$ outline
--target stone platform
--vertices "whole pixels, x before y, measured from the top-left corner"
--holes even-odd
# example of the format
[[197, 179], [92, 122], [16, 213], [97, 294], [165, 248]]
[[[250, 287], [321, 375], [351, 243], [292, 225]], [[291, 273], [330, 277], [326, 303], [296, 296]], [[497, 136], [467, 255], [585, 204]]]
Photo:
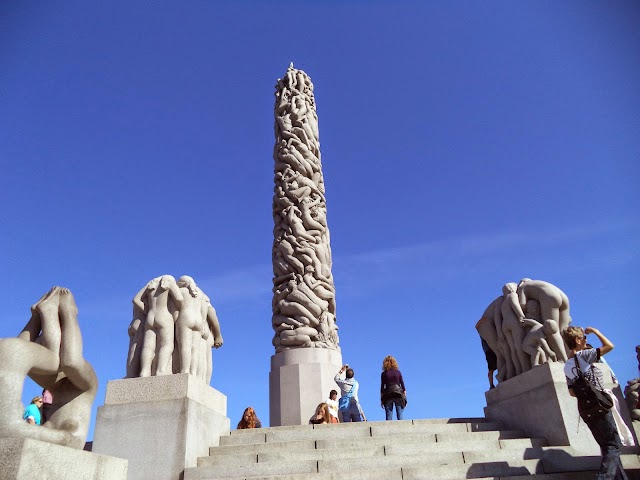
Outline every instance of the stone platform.
[[[552, 362], [538, 366], [511, 379], [500, 383], [497, 387], [486, 392], [487, 406], [484, 410], [486, 418], [490, 421], [497, 422], [512, 429], [520, 429], [530, 436], [545, 438], [550, 445], [567, 446], [586, 452], [594, 451], [598, 452], [599, 448], [585, 423], [580, 419], [575, 398], [570, 396], [568, 391], [563, 363]], [[621, 415], [629, 427], [633, 430], [631, 419], [619, 387], [613, 383], [607, 364], [597, 364], [603, 373], [605, 383], [604, 387], [612, 390], [619, 400]], [[636, 448], [626, 448], [622, 451], [640, 453], [637, 438]]]
[[59, 480], [81, 479], [86, 480], [127, 480], [127, 460], [98, 454], [30, 439], [20, 438], [0, 438], [0, 480], [34, 480], [38, 479]]
[[93, 446], [93, 452], [129, 459], [129, 480], [143, 479], [168, 480], [179, 480], [185, 468], [195, 466], [198, 457], [206, 455], [209, 447], [217, 445], [221, 435], [227, 435], [230, 430], [230, 421], [227, 417], [227, 397], [190, 374], [175, 374], [171, 375], [117, 380], [108, 382], [104, 406], [98, 409]]
[[321, 348], [301, 348], [285, 350], [276, 354], [271, 357], [271, 370], [269, 375], [270, 389], [270, 426], [299, 425], [306, 424], [320, 402], [324, 402], [332, 389], [341, 392], [334, 380], [335, 375], [340, 369], [342, 365], [342, 356], [339, 351]]

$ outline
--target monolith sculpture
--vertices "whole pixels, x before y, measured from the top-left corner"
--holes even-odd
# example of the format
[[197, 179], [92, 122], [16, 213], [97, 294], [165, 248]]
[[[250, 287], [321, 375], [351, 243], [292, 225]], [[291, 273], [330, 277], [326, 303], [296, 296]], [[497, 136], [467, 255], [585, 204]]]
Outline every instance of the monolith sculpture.
[[195, 466], [198, 458], [207, 454], [209, 447], [217, 445], [220, 437], [230, 431], [226, 396], [209, 385], [212, 373], [212, 348], [222, 347], [223, 341], [217, 316], [209, 298], [198, 286], [192, 277], [184, 275], [176, 281], [172, 275], [162, 275], [149, 281], [133, 298], [133, 318], [129, 326], [129, 350], [127, 358], [127, 378], [108, 382], [104, 406], [98, 410], [93, 447], [93, 451], [129, 459], [129, 480], [153, 478], [159, 480], [179, 480], [186, 468]]
[[272, 426], [306, 423], [317, 405], [335, 385], [333, 378], [342, 364], [337, 332], [335, 290], [333, 279], [329, 229], [327, 223], [326, 200], [319, 141], [318, 120], [312, 82], [308, 75], [291, 64], [283, 78], [278, 80], [275, 89], [275, 182], [273, 202], [274, 236], [272, 255], [274, 277], [273, 281], [272, 324], [274, 331], [273, 344], [275, 348], [270, 376], [270, 418]]
[[[83, 452], [90, 422], [92, 405], [98, 388], [98, 380], [92, 367], [83, 356], [83, 343], [77, 316], [78, 310], [71, 291], [62, 287], [52, 287], [31, 309], [31, 317], [18, 337], [0, 339], [0, 450], [3, 454], [0, 460], [0, 477], [6, 479], [49, 478], [53, 480], [73, 478], [112, 479], [125, 479], [127, 475], [127, 464], [125, 460]], [[29, 424], [23, 421], [21, 400], [24, 380], [28, 376], [40, 386], [52, 392], [53, 400], [50, 416], [42, 426]]]

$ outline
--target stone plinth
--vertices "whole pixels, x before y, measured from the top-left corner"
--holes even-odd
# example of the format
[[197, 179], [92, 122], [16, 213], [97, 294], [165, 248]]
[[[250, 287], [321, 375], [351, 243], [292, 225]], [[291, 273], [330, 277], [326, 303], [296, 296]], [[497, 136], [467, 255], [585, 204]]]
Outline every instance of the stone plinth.
[[334, 389], [341, 392], [334, 380], [334, 376], [340, 369], [342, 365], [342, 357], [340, 352], [335, 350], [319, 348], [300, 348], [281, 351], [271, 357], [270, 386], [270, 426], [298, 425], [307, 424], [317, 405], [327, 399], [330, 391]]
[[127, 460], [106, 456], [31, 439], [19, 438], [0, 438], [0, 480], [32, 480], [36, 479], [59, 480], [79, 479], [88, 480], [127, 480]]
[[[483, 410], [488, 421], [501, 423], [505, 428], [523, 430], [528, 436], [545, 438], [550, 445], [571, 446], [581, 451], [599, 453], [599, 448], [585, 423], [579, 417], [576, 399], [569, 394], [564, 371], [564, 363], [552, 362], [535, 367], [524, 373], [499, 384], [496, 388], [486, 392], [487, 407]], [[620, 397], [619, 387], [614, 388], [609, 368], [604, 364], [599, 364], [605, 379], [605, 388], [611, 389]], [[624, 402], [620, 402], [621, 414], [629, 423], [629, 415]]]
[[104, 406], [98, 409], [93, 446], [93, 452], [129, 459], [129, 480], [143, 479], [168, 480], [178, 480], [185, 468], [196, 466], [198, 457], [208, 455], [209, 447], [218, 445], [220, 436], [230, 432], [230, 420], [226, 417], [227, 407], [226, 396], [206, 384], [201, 380], [188, 374], [169, 375], [117, 380], [108, 382]]

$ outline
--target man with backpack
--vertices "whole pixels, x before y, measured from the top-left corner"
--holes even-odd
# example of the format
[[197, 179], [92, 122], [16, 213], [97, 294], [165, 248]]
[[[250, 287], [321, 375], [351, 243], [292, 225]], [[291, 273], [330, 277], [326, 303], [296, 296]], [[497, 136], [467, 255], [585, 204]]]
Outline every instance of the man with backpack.
[[[589, 326], [584, 331], [581, 327], [569, 326], [563, 332], [563, 338], [571, 351], [564, 369], [569, 388], [569, 393], [578, 399], [578, 409], [581, 417], [592, 433], [601, 450], [603, 456], [599, 473], [596, 478], [600, 480], [628, 480], [620, 462], [621, 442], [611, 410], [613, 403], [608, 395], [604, 390], [603, 374], [598, 367], [594, 365], [601, 357], [612, 350], [614, 346], [598, 329]], [[592, 333], [597, 336], [603, 345], [598, 348], [587, 348], [587, 335]]]

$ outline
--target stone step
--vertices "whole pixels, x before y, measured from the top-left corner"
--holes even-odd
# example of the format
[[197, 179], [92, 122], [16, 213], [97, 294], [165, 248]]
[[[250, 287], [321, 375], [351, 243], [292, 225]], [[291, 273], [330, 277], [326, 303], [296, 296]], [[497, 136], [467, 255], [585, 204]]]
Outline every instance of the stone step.
[[347, 458], [353, 453], [364, 456], [372, 452], [377, 455], [380, 451], [384, 455], [425, 455], [431, 452], [494, 451], [501, 449], [517, 449], [522, 453], [525, 449], [538, 448], [546, 445], [546, 440], [522, 438], [506, 440], [443, 442], [425, 442], [423, 437], [411, 437], [413, 442], [405, 442], [406, 438], [393, 437], [361, 439], [352, 442], [340, 441], [333, 443], [318, 441], [318, 449], [315, 441], [300, 441], [289, 443], [283, 442], [217, 447], [210, 448], [210, 456], [199, 460], [198, 465], [209, 465], [238, 462], [247, 463], [263, 462], [288, 459], [323, 459], [332, 454], [337, 458]]
[[528, 460], [512, 466], [504, 462], [471, 465], [462, 463], [439, 465], [429, 465], [410, 467], [392, 467], [388, 466], [362, 469], [356, 469], [350, 464], [337, 462], [340, 468], [334, 471], [302, 472], [286, 472], [279, 470], [280, 474], [268, 472], [263, 464], [261, 469], [257, 464], [253, 470], [247, 468], [233, 471], [233, 467], [221, 467], [189, 468], [185, 469], [184, 480], [346, 480], [456, 480], [474, 478], [503, 478], [507, 476], [524, 479], [534, 473], [542, 473], [540, 462], [536, 460]]
[[403, 428], [399, 428], [392, 425], [362, 426], [347, 428], [342, 428], [336, 425], [320, 425], [315, 428], [311, 425], [304, 429], [297, 429], [263, 432], [259, 429], [250, 434], [232, 435], [220, 437], [220, 446], [228, 446], [311, 440], [321, 441], [326, 440], [340, 440], [345, 439], [350, 441], [373, 437], [387, 438], [391, 436], [406, 438], [409, 442], [411, 437], [435, 438], [433, 441], [459, 441], [469, 439], [484, 440], [522, 438], [526, 435], [521, 431], [498, 430], [476, 431], [468, 431], [468, 424], [459, 424], [441, 425], [435, 424], [411, 425]]

